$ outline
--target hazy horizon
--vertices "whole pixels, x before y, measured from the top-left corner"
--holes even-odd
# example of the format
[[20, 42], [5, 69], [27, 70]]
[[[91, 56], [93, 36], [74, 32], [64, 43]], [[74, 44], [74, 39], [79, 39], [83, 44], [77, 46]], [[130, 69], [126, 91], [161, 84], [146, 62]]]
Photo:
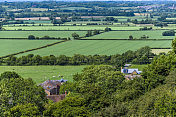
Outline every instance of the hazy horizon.
[[74, 1], [72, 2], [77, 1], [176, 1], [176, 0], [1, 0], [1, 2], [5, 2], [6, 1], [11, 2], [24, 1]]

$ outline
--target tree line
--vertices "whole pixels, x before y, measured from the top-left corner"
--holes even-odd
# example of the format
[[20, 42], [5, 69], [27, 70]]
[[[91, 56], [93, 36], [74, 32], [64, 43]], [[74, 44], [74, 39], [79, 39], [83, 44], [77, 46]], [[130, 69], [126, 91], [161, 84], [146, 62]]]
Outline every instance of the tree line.
[[97, 65], [104, 64], [117, 66], [119, 67], [126, 63], [143, 64], [147, 64], [151, 63], [152, 60], [149, 58], [155, 56], [152, 52], [151, 54], [151, 50], [148, 46], [138, 49], [140, 50], [132, 51], [130, 50], [122, 54], [110, 55], [87, 55], [89, 56], [84, 55], [76, 54], [71, 57], [65, 55], [61, 55], [57, 57], [53, 55], [47, 56], [43, 56], [30, 54], [26, 56], [17, 57], [13, 56], [7, 57], [9, 58], [3, 59], [1, 61], [1, 65], [6, 65], [15, 66], [15, 65], [19, 66], [42, 65]]

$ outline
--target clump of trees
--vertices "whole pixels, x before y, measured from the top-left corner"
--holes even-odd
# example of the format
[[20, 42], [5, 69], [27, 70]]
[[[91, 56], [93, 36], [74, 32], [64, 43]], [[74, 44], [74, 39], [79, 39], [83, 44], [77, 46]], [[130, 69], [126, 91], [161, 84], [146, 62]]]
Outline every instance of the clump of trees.
[[157, 21], [153, 21], [152, 19], [147, 19], [143, 20], [143, 19], [140, 21], [139, 21], [136, 19], [135, 19], [131, 21], [132, 23], [137, 24], [153, 24]]
[[89, 37], [95, 35], [100, 34], [100, 31], [95, 29], [96, 30], [88, 30], [86, 35], [85, 36], [85, 37]]
[[143, 40], [150, 38], [148, 37], [150, 36], [145, 35], [144, 35], [139, 38]]
[[140, 28], [140, 30], [152, 30], [152, 27], [142, 27], [144, 28]]
[[170, 31], [166, 31], [161, 34], [164, 36], [175, 36], [175, 31], [173, 30], [168, 30]]
[[63, 38], [57, 37], [59, 38], [54, 37], [46, 36], [48, 35], [41, 37], [36, 37], [33, 35], [29, 35], [28, 38], [28, 40], [52, 40], [50, 39], [59, 40], [70, 40], [69, 36], [68, 38]]
[[105, 32], [108, 32], [112, 30], [111, 28], [106, 27], [105, 30]]
[[74, 39], [79, 39], [79, 35], [77, 33], [73, 33], [72, 36]]
[[129, 40], [133, 40], [133, 36], [131, 34], [129, 37]]
[[112, 22], [118, 22], [118, 19], [113, 17], [107, 17], [106, 16], [105, 21], [112, 21], [110, 22], [114, 21]]
[[[149, 36], [145, 35], [142, 36], [138, 39], [144, 40], [149, 38]], [[130, 35], [129, 37], [129, 41], [130, 40], [136, 39], [135, 40], [137, 39], [132, 37], [134, 36]]]

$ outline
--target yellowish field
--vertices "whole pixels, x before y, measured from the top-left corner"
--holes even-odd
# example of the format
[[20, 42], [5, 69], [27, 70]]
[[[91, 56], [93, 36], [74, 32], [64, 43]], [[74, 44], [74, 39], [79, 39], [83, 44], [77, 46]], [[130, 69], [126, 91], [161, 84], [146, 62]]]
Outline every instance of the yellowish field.
[[173, 49], [152, 49], [152, 53], [157, 54], [155, 55], [160, 55], [158, 54], [165, 52], [163, 53], [167, 53]]

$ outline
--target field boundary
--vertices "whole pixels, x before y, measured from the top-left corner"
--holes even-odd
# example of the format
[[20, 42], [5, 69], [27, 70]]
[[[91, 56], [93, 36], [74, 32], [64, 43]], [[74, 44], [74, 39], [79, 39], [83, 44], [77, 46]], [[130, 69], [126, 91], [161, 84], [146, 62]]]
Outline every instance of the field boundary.
[[153, 49], [173, 49], [171, 47], [169, 48], [150, 48]]
[[11, 54], [4, 56], [0, 57], [0, 59], [5, 58], [16, 55], [23, 54], [24, 53], [33, 51], [45, 48], [55, 45], [61, 43], [63, 43], [69, 40], [64, 40], [62, 41], [56, 42], [49, 44], [39, 47], [31, 49], [26, 50], [12, 54]]
[[[0, 30], [3, 31], [89, 31], [91, 30]], [[94, 29], [92, 30], [91, 31], [92, 31], [96, 30]], [[101, 30], [99, 31], [103, 31], [105, 30]]]
[[[16, 29], [18, 30], [0, 30], [3, 31], [95, 31], [93, 30], [105, 31], [101, 29], [97, 29], [83, 30], [20, 30]], [[140, 29], [136, 30], [113, 30], [113, 29], [110, 31], [152, 31], [150, 30], [138, 30]], [[152, 29], [153, 31], [164, 30], [172, 30], [170, 29]]]
[[126, 39], [88, 39], [84, 38], [86, 39], [74, 39], [77, 40], [100, 40], [98, 41], [105, 40], [118, 40], [116, 41], [120, 40], [124, 40], [135, 41], [161, 41], [172, 40], [174, 39], [132, 39], [134, 40]]
[[40, 39], [42, 38], [38, 39], [34, 39], [22, 38], [0, 38], [0, 40], [6, 39], [7, 40], [67, 40], [67, 38], [57, 39], [58, 38], [52, 39], [54, 38], [48, 39]]

